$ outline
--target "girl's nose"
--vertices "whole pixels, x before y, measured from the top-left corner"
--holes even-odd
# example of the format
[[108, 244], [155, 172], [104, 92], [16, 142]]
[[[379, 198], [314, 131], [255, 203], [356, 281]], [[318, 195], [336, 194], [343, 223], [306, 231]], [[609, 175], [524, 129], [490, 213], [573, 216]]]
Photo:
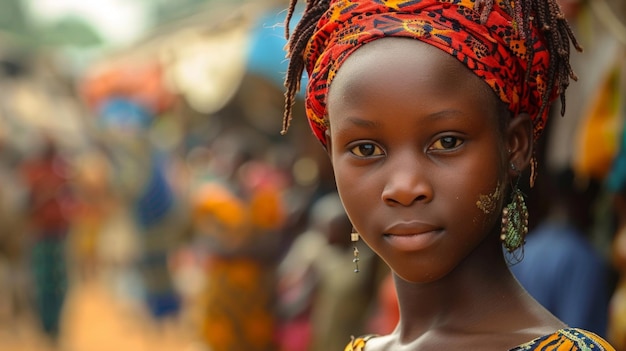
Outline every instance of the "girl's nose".
[[428, 176], [428, 171], [414, 159], [410, 162], [395, 162], [396, 167], [392, 167], [386, 172], [387, 180], [382, 193], [382, 200], [387, 204], [391, 206], [401, 205], [402, 206], [409, 206], [416, 202], [422, 202], [426, 203], [431, 201], [433, 197], [433, 188]]

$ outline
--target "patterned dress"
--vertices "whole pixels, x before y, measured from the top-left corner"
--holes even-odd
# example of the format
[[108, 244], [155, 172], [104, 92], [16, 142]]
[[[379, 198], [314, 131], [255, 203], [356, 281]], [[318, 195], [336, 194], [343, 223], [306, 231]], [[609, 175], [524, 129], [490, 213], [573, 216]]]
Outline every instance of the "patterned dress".
[[[615, 351], [615, 349], [605, 340], [591, 332], [576, 328], [567, 328], [556, 331], [555, 333], [537, 338], [529, 342], [516, 347], [509, 351], [527, 351], [531, 350], [552, 351]], [[368, 340], [376, 336], [371, 335], [354, 339], [349, 345], [347, 345], [344, 351], [363, 351]]]

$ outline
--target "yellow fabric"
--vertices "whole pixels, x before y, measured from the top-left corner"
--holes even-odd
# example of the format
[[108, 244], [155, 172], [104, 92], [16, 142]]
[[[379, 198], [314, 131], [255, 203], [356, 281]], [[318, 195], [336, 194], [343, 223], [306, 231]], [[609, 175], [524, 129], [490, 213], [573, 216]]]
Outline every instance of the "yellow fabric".
[[276, 346], [274, 342], [275, 330], [275, 317], [273, 311], [273, 285], [275, 280], [273, 269], [264, 266], [253, 260], [243, 258], [227, 259], [214, 258], [210, 262], [208, 267], [206, 288], [203, 295], [204, 303], [202, 327], [202, 336], [210, 350], [217, 351], [243, 350], [262, 351], [276, 351]]
[[273, 187], [264, 187], [254, 192], [250, 201], [250, 205], [251, 221], [256, 227], [269, 230], [278, 228], [285, 220], [286, 215], [281, 196], [280, 190]]
[[578, 149], [574, 157], [574, 169], [578, 174], [601, 180], [605, 178], [609, 171], [613, 160], [617, 152], [623, 124], [620, 114], [621, 95], [620, 88], [620, 66], [615, 64], [607, 73], [590, 105], [588, 112], [581, 123], [576, 144]]
[[344, 351], [363, 351], [368, 340], [372, 339], [373, 338], [377, 336], [375, 335], [370, 335], [362, 337], [356, 338], [353, 337], [350, 343], [346, 347]]
[[[537, 338], [529, 342], [516, 347], [509, 351], [530, 351], [534, 350], [549, 351], [615, 351], [615, 349], [605, 340], [591, 332], [575, 328], [562, 329], [552, 334]], [[366, 342], [374, 336], [369, 336], [354, 339], [347, 345], [344, 351], [365, 351]]]
[[194, 204], [195, 214], [197, 219], [201, 218], [207, 215], [212, 215], [223, 224], [232, 230], [240, 229], [244, 223], [248, 221], [246, 205], [230, 191], [223, 186], [217, 183], [209, 182], [201, 187], [197, 192], [194, 199]]

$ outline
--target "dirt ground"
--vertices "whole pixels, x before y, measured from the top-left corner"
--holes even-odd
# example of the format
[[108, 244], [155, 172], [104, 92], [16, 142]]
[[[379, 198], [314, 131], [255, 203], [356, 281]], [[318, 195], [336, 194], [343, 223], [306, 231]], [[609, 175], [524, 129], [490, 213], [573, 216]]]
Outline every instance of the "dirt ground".
[[194, 339], [194, 335], [189, 325], [180, 320], [155, 321], [140, 307], [118, 298], [106, 288], [104, 284], [97, 281], [87, 283], [82, 283], [71, 288], [66, 301], [59, 340], [54, 344], [41, 334], [32, 316], [25, 316], [0, 323], [0, 350], [5, 351], [143, 351], [208, 351]]

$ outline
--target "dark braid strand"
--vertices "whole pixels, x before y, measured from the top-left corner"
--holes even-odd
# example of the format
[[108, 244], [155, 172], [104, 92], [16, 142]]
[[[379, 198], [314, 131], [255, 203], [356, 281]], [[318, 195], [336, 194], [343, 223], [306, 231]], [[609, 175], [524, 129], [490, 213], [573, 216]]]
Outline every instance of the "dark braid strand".
[[305, 68], [304, 53], [308, 42], [315, 30], [318, 21], [329, 7], [331, 0], [308, 0], [302, 17], [290, 37], [289, 34], [289, 25], [296, 7], [297, 0], [290, 0], [287, 17], [285, 23], [286, 28], [285, 33], [288, 40], [287, 47], [287, 56], [289, 59], [289, 63], [285, 80], [285, 86], [287, 90], [285, 93], [285, 109], [281, 134], [285, 134], [289, 127], [292, 117], [292, 111], [300, 85], [301, 78]]
[[290, 30], [289, 23], [290, 23], [294, 13], [297, 2], [298, 1], [291, 1], [287, 10], [287, 14], [285, 20], [285, 38], [289, 38], [290, 34]]
[[[549, 105], [552, 88], [556, 83], [558, 93], [562, 102], [561, 114], [563, 115], [565, 111], [565, 91], [569, 84], [569, 79], [577, 80], [577, 77], [573, 71], [569, 61], [570, 43], [575, 47], [577, 51], [582, 52], [582, 48], [577, 41], [560, 7], [555, 0], [515, 0], [521, 3], [523, 15], [524, 28], [530, 28], [532, 22], [536, 20], [536, 27], [542, 30], [547, 42], [547, 47], [550, 54], [549, 70], [548, 74], [547, 89], [543, 92], [542, 103], [539, 113], [541, 115]], [[527, 47], [532, 49], [533, 45], [529, 40], [527, 35]], [[533, 52], [531, 49], [530, 53], [532, 56]]]

